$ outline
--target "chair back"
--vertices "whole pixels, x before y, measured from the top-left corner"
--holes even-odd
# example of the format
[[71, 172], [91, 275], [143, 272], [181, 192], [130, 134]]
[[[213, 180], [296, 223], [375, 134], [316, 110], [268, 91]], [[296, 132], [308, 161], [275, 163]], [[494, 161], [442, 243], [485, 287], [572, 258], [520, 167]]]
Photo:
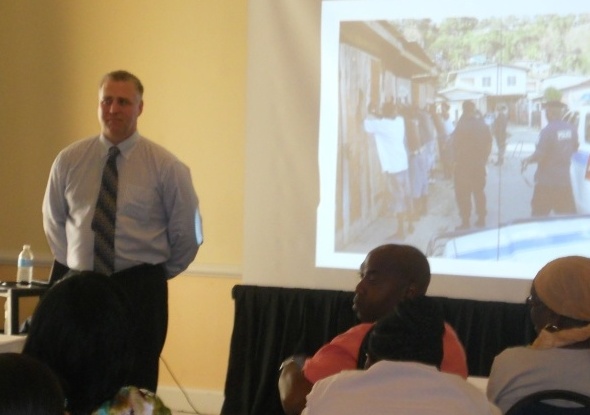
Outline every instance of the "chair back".
[[[547, 390], [531, 394], [523, 398], [516, 403], [507, 411], [505, 415], [590, 415], [590, 396], [567, 390]], [[554, 405], [548, 402], [554, 400], [558, 400], [567, 401], [579, 404], [579, 406], [571, 407], [566, 407]]]

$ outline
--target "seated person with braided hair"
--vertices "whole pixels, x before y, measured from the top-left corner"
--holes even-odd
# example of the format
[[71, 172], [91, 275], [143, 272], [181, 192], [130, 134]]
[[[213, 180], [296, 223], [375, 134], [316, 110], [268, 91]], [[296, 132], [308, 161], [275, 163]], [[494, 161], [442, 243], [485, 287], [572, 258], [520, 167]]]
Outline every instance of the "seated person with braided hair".
[[[283, 362], [278, 384], [282, 406], [287, 415], [299, 415], [305, 405], [306, 397], [315, 382], [344, 370], [363, 368], [366, 351], [365, 347], [367, 334], [377, 320], [392, 312], [400, 302], [410, 299], [425, 296], [431, 277], [429, 264], [425, 255], [415, 247], [407, 245], [387, 244], [378, 247], [369, 252], [360, 268], [360, 282], [356, 285], [353, 307], [361, 323], [336, 337], [310, 357], [296, 356], [289, 357]], [[443, 338], [443, 358], [440, 369], [444, 372], [453, 373], [466, 378], [468, 374], [465, 350], [451, 326], [445, 323]]]
[[308, 396], [303, 415], [343, 415], [364, 413], [374, 415], [387, 415], [395, 413], [454, 415], [500, 414], [499, 409], [489, 402], [482, 392], [459, 376], [439, 371], [443, 356], [443, 334], [445, 330], [442, 312], [437, 302], [429, 297], [422, 296], [401, 302], [394, 312], [379, 320], [369, 335], [366, 370], [348, 370], [321, 380], [314, 385]]
[[[58, 377], [66, 398], [66, 410], [69, 415], [107, 414], [170, 415], [170, 410], [152, 393], [129, 384], [134, 360], [143, 358], [136, 352], [127, 297], [115, 279], [93, 271], [70, 271], [65, 277], [49, 289], [40, 300], [33, 314], [29, 332], [22, 353], [37, 359], [46, 364]], [[116, 412], [121, 407], [127, 410], [123, 412]]]

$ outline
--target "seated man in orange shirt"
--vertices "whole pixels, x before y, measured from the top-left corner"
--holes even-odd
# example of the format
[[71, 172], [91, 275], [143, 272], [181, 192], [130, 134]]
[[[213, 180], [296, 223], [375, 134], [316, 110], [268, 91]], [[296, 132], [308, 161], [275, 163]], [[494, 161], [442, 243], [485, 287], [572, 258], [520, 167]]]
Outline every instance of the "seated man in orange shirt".
[[[325, 345], [311, 357], [293, 356], [283, 362], [278, 384], [282, 406], [287, 415], [299, 415], [305, 406], [306, 397], [315, 382], [328, 376], [350, 369], [364, 368], [365, 351], [363, 344], [368, 333], [378, 319], [393, 311], [402, 300], [425, 295], [430, 281], [430, 269], [428, 261], [424, 254], [414, 247], [406, 245], [387, 244], [377, 247], [369, 253], [360, 268], [360, 281], [355, 290], [353, 307], [361, 323], [334, 338], [331, 342]], [[443, 337], [443, 358], [440, 371], [457, 374], [466, 379], [468, 373], [465, 351], [458, 337], [450, 325], [445, 323], [445, 331]]]

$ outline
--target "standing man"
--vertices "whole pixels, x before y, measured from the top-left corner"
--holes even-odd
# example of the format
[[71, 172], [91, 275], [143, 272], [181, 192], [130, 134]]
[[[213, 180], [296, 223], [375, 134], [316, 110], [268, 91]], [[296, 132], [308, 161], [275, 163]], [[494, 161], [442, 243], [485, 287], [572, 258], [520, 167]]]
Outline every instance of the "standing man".
[[99, 86], [98, 118], [101, 125], [100, 135], [77, 141], [61, 151], [53, 163], [43, 203], [43, 223], [46, 236], [57, 264], [76, 271], [93, 270], [108, 275], [120, 285], [127, 295], [133, 322], [133, 336], [136, 342], [136, 357], [132, 376], [128, 384], [155, 391], [157, 387], [159, 358], [166, 337], [168, 314], [168, 295], [167, 280], [183, 272], [194, 259], [202, 242], [202, 231], [198, 200], [188, 167], [170, 152], [140, 135], [137, 130], [137, 120], [143, 109], [143, 85], [135, 75], [125, 71], [115, 71], [104, 75]]
[[431, 107], [431, 113], [436, 129], [438, 142], [439, 158], [444, 179], [448, 179], [452, 178], [452, 166], [453, 154], [451, 137], [454, 130], [454, 125], [450, 117], [449, 111], [450, 107], [445, 101], [441, 105], [440, 114], [436, 111], [436, 107]]
[[466, 101], [462, 104], [463, 112], [458, 122], [453, 135], [455, 162], [454, 183], [456, 200], [462, 224], [457, 228], [461, 230], [468, 229], [471, 225], [470, 220], [472, 208], [472, 197], [474, 203], [477, 216], [476, 226], [481, 227], [485, 226], [487, 212], [485, 191], [486, 177], [486, 164], [491, 150], [492, 136], [489, 128], [485, 123], [472, 101]]
[[534, 177], [535, 185], [531, 206], [532, 210], [532, 216], [546, 216], [553, 212], [557, 214], [575, 214], [576, 210], [572, 190], [570, 175], [571, 156], [577, 151], [579, 145], [577, 132], [574, 126], [561, 119], [564, 107], [560, 101], [550, 101], [544, 105], [548, 124], [540, 131], [539, 140], [534, 153], [522, 161], [522, 170], [532, 163], [539, 163]]
[[508, 119], [506, 114], [507, 108], [503, 105], [499, 105], [497, 110], [497, 114], [492, 125], [495, 139], [498, 150], [498, 157], [495, 163], [496, 166], [501, 166], [503, 163], [506, 147], [507, 131], [507, 127]]

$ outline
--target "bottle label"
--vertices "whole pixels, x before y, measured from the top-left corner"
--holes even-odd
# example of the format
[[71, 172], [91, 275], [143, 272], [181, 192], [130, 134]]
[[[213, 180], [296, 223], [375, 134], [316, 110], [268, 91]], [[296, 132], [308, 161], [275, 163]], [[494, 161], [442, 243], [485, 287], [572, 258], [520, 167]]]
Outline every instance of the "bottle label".
[[20, 258], [18, 261], [18, 266], [21, 267], [32, 267], [33, 265], [33, 260], [29, 259], [24, 259]]

